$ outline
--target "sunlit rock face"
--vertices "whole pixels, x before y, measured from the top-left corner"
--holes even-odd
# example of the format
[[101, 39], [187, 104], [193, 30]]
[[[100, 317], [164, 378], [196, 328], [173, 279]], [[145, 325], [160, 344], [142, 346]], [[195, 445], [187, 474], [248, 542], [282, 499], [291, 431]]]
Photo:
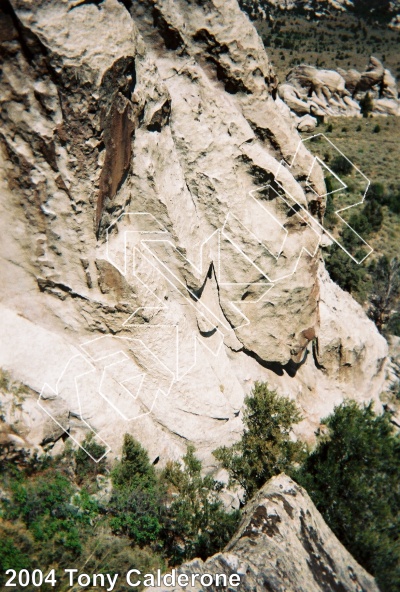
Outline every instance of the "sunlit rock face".
[[19, 424], [27, 447], [50, 447], [67, 433], [78, 444], [91, 432], [114, 456], [119, 454], [123, 432], [133, 433], [147, 448], [153, 461], [179, 457], [192, 441], [209, 467], [215, 462], [210, 451], [239, 438], [242, 428], [241, 409], [255, 379], [267, 381], [281, 393], [297, 400], [305, 418], [298, 432], [310, 439], [320, 420], [345, 396], [362, 400], [377, 399], [383, 379], [386, 343], [356, 303], [330, 282], [319, 262], [325, 187], [322, 170], [302, 143], [289, 109], [278, 96], [276, 77], [256, 31], [234, 0], [84, 3], [57, 1], [45, 2], [12, 1], [2, 14], [1, 138], [1, 324], [0, 365], [32, 389], [17, 410], [7, 398], [6, 421]]
[[[240, 577], [240, 589], [245, 590], [267, 590], [274, 592], [285, 590], [295, 590], [301, 592], [323, 592], [330, 590], [345, 592], [379, 592], [374, 579], [356, 562], [331, 531], [305, 491], [286, 475], [282, 474], [267, 482], [252, 501], [244, 508], [242, 521], [237, 532], [224, 550], [205, 561], [197, 559], [183, 565], [178, 570], [178, 574], [186, 574], [191, 584], [193, 574], [209, 574], [214, 578], [210, 590], [230, 590], [229, 577], [237, 573]], [[197, 592], [204, 589], [197, 576], [191, 589]], [[160, 592], [167, 587], [149, 588], [150, 592]], [[178, 592], [184, 587], [174, 586], [168, 589]], [[223, 573], [226, 577], [226, 585], [223, 577]]]

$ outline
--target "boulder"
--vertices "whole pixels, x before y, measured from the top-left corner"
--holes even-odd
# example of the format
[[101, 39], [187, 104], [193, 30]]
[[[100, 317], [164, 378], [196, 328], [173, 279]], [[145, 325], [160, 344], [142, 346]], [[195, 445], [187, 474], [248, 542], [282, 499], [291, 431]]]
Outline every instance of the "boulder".
[[[200, 559], [196, 559], [179, 567], [178, 574], [187, 574], [190, 579], [192, 574], [224, 574], [228, 577], [233, 574], [240, 574], [240, 590], [268, 590], [272, 592], [287, 590], [298, 592], [325, 592], [329, 590], [337, 590], [343, 592], [380, 592], [374, 580], [352, 557], [331, 531], [305, 491], [283, 473], [267, 482], [254, 498], [244, 509], [242, 521], [237, 532], [222, 553], [218, 553], [204, 562]], [[176, 592], [186, 589], [179, 587], [149, 587], [149, 592], [158, 592], [169, 590]], [[214, 582], [207, 588], [213, 591], [233, 589], [228, 585], [217, 586]], [[189, 588], [197, 592], [204, 589], [196, 579], [195, 584]]]
[[354, 93], [365, 92], [382, 83], [385, 71], [384, 67], [378, 58], [371, 56], [368, 65], [366, 69], [361, 75], [355, 91]]
[[[400, 104], [396, 80], [377, 58], [371, 56], [369, 63], [365, 71], [361, 73], [353, 69], [346, 71], [339, 68], [338, 71], [322, 70], [304, 64], [297, 66], [290, 71], [285, 82], [279, 86], [278, 92], [282, 99], [297, 116], [301, 116], [306, 113], [311, 113], [315, 115], [352, 116], [361, 115], [360, 102], [368, 92], [374, 100], [373, 114], [398, 115]], [[317, 108], [318, 112], [313, 112], [313, 108]]]
[[311, 132], [315, 130], [317, 126], [317, 119], [309, 115], [306, 115], [301, 118], [297, 124], [297, 129], [302, 132]]

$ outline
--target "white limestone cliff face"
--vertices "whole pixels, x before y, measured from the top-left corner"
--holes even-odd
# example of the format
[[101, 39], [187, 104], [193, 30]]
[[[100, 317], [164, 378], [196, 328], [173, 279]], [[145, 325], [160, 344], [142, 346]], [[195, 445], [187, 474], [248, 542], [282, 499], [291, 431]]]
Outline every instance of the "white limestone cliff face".
[[[179, 458], [190, 440], [209, 467], [214, 462], [210, 452], [222, 443], [229, 444], [240, 436], [242, 401], [256, 379], [265, 381], [299, 403], [305, 418], [298, 432], [310, 439], [321, 418], [345, 397], [377, 400], [384, 377], [385, 342], [359, 307], [320, 271], [319, 250], [325, 191], [322, 172], [301, 142], [287, 107], [278, 99], [276, 78], [257, 33], [234, 0], [121, 2], [109, 0], [97, 4], [80, 2], [13, 0], [2, 14], [1, 206], [1, 319], [0, 366], [33, 390], [22, 402], [17, 415], [5, 396], [6, 420], [19, 425], [25, 441], [32, 446], [50, 446], [66, 432], [78, 443], [91, 432], [110, 449], [111, 458], [119, 453], [123, 432], [130, 432], [147, 447], [152, 459]], [[40, 395], [39, 407], [31, 400]]]

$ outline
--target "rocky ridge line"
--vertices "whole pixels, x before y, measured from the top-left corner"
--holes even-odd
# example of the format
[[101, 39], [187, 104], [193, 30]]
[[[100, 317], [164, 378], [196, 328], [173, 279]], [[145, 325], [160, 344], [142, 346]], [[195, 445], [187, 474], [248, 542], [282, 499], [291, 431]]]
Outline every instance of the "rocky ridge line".
[[[352, 557], [336, 538], [323, 520], [307, 493], [286, 475], [282, 474], [267, 482], [252, 501], [245, 507], [242, 521], [237, 532], [222, 553], [218, 553], [204, 562], [198, 558], [181, 566], [177, 572], [190, 576], [194, 574], [230, 574], [237, 573], [241, 576], [240, 590], [247, 591], [255, 590], [309, 592], [380, 592], [374, 580]], [[218, 586], [214, 584], [208, 588], [214, 592], [221, 590], [232, 590], [227, 586]], [[199, 592], [203, 589], [198, 581], [191, 589]], [[168, 588], [150, 588], [150, 592], [162, 592]], [[174, 587], [167, 589], [178, 592], [186, 588]]]

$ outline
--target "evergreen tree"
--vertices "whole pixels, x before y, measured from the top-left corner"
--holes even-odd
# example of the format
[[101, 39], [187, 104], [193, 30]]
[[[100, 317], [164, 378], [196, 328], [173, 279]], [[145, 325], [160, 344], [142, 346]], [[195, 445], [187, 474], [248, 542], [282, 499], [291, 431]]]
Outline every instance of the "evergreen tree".
[[361, 99], [359, 103], [361, 108], [361, 112], [364, 118], [368, 118], [370, 114], [373, 110], [374, 108], [374, 104], [371, 96], [369, 92], [368, 91], [362, 99]]
[[373, 263], [370, 267], [372, 282], [372, 292], [369, 298], [370, 304], [368, 312], [369, 317], [374, 321], [379, 331], [383, 331], [390, 319], [399, 309], [400, 291], [400, 262], [396, 257], [391, 260], [386, 256], [382, 256], [378, 261]]
[[248, 500], [271, 477], [284, 471], [288, 471], [293, 464], [301, 459], [304, 451], [304, 444], [292, 440], [292, 425], [301, 421], [301, 415], [294, 402], [269, 389], [266, 383], [256, 382], [251, 395], [244, 400], [246, 406], [243, 418], [245, 428], [241, 440], [237, 443], [230, 447], [223, 446], [214, 451], [214, 455], [228, 471], [233, 482], [240, 484], [244, 489]]
[[397, 592], [400, 588], [400, 543], [399, 539], [400, 525], [400, 436], [395, 432], [388, 413], [376, 416], [371, 403], [362, 409], [354, 402], [347, 402], [335, 408], [333, 414], [324, 421], [328, 429], [327, 433], [319, 438], [317, 446], [294, 477], [308, 492], [329, 526], [354, 557], [371, 573], [376, 577], [381, 590], [387, 592]]

